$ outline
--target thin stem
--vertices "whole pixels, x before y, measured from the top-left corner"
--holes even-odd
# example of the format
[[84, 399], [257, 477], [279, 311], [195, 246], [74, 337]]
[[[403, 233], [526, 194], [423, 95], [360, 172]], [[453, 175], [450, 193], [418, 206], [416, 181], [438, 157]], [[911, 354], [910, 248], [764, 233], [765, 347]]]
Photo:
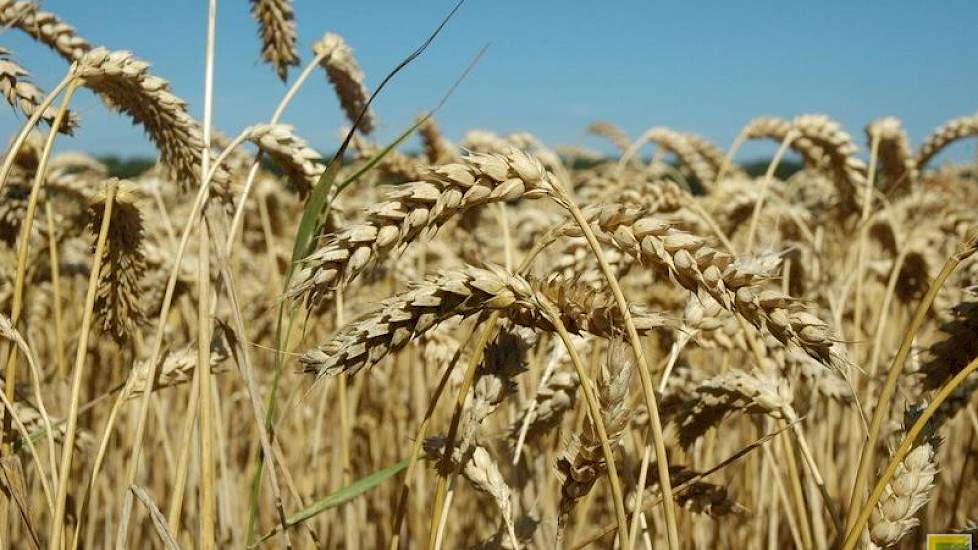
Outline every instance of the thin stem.
[[871, 419], [868, 436], [863, 446], [851, 494], [847, 519], [848, 532], [852, 532], [852, 524], [856, 517], [856, 503], [861, 500], [863, 488], [868, 481], [868, 477], [873, 469], [876, 448], [883, 422], [887, 414], [907, 357], [917, 333], [921, 327], [939, 290], [964, 258], [956, 253], [949, 258], [916, 308], [910, 324], [890, 367]]
[[50, 201], [45, 201], [45, 218], [48, 229], [49, 260], [51, 276], [55, 338], [55, 347], [54, 352], [57, 380], [64, 380], [66, 373], [66, 363], [64, 355], [64, 335], [60, 267], [58, 253], [58, 245], [54, 229], [54, 217]]
[[863, 287], [869, 229], [868, 219], [869, 220], [880, 141], [880, 136], [878, 132], [873, 132], [871, 144], [870, 160], [868, 170], [868, 178], [866, 183], [860, 220], [860, 233], [858, 243], [855, 294], [852, 332], [851, 339], [857, 341], [861, 338], [862, 332], [863, 302]]
[[188, 403], [178, 448], [178, 454], [176, 475], [167, 514], [167, 523], [171, 532], [177, 534], [179, 529], [189, 468], [191, 443], [194, 432], [194, 426], [197, 421], [199, 399], [198, 395], [200, 388], [200, 369], [196, 368], [194, 372], [188, 395]]
[[543, 304], [550, 320], [567, 350], [579, 378], [581, 390], [584, 394], [588, 412], [601, 444], [603, 456], [606, 464], [609, 483], [615, 508], [620, 546], [625, 549], [631, 548], [628, 537], [629, 529], [622, 491], [614, 455], [609, 442], [601, 411], [600, 404], [594, 392], [594, 388], [571, 337], [561, 320], [559, 315], [550, 304]]
[[792, 129], [786, 134], [769, 165], [766, 171], [759, 196], [754, 206], [749, 226], [745, 251], [748, 254], [752, 253], [760, 216], [765, 200], [768, 194], [773, 178], [775, 172], [792, 141], [800, 135], [797, 130]]
[[558, 181], [554, 186], [562, 202], [580, 227], [613, 293], [624, 322], [627, 335], [637, 362], [655, 448], [659, 481], [664, 500], [663, 507], [670, 550], [679, 550], [679, 541], [675, 509], [662, 428], [650, 373], [650, 369], [626, 300], [618, 282], [587, 220], [570, 195]]
[[893, 454], [883, 474], [876, 483], [868, 499], [861, 508], [858, 515], [848, 533], [842, 550], [852, 550], [859, 540], [862, 531], [879, 501], [886, 487], [890, 482], [895, 474], [897, 469], [906, 457], [920, 433], [925, 429], [927, 423], [952, 392], [956, 389], [974, 372], [978, 369], [978, 358], [974, 358], [971, 362], [940, 389], [926, 409], [916, 421], [904, 437], [899, 447]]
[[213, 408], [211, 400], [213, 377], [209, 367], [210, 361], [210, 326], [209, 303], [211, 299], [210, 280], [210, 263], [208, 230], [199, 233], [198, 284], [197, 351], [197, 369], [200, 373], [198, 428], [200, 443], [200, 509], [201, 516], [200, 521], [199, 546], [203, 549], [214, 548], [216, 531], [214, 511], [215, 501], [214, 476], [215, 478], [213, 443]]
[[881, 306], [876, 326], [874, 341], [869, 361], [864, 367], [870, 379], [876, 374], [878, 367], [879, 359], [882, 349], [882, 341], [889, 317], [890, 304], [895, 293], [895, 288], [909, 249], [903, 248], [894, 260], [888, 280], [887, 285]]
[[[215, 496], [215, 467], [213, 447], [213, 418], [212, 389], [213, 379], [210, 369], [210, 340], [211, 324], [209, 303], [211, 299], [210, 276], [210, 242], [208, 230], [201, 230], [199, 234], [198, 266], [197, 369], [202, 370], [198, 395], [199, 405], [200, 469], [201, 470], [199, 547], [205, 550], [213, 550], [216, 541]], [[213, 92], [217, 6], [217, 0], [209, 0], [205, 49], [205, 68], [202, 129], [201, 182], [207, 178], [211, 155], [211, 136], [213, 109]], [[206, 205], [203, 213], [206, 220]]]
[[[421, 454], [423, 442], [426, 437], [431, 418], [442, 394], [447, 386], [452, 371], [457, 363], [463, 349], [468, 344], [475, 332], [477, 327], [473, 327], [456, 352], [452, 360], [446, 367], [438, 386], [430, 400], [423, 420], [418, 428], [416, 436], [413, 441], [410, 459], [398, 497], [389, 550], [397, 550], [399, 546], [400, 531], [407, 508], [407, 501], [410, 490], [410, 484], [413, 477], [414, 469]], [[488, 341], [488, 327], [480, 337], [479, 347], [484, 348]], [[490, 315], [487, 327], [496, 324]], [[486, 339], [486, 344], [482, 344], [482, 339]]]
[[68, 485], [70, 474], [77, 428], [77, 420], [84, 366], [88, 351], [88, 342], [95, 301], [97, 295], [98, 281], [109, 230], [114, 201], [117, 190], [117, 183], [112, 182], [107, 185], [104, 212], [92, 263], [81, 324], [81, 330], [72, 375], [68, 420], [63, 443], [58, 487], [49, 537], [51, 548], [61, 548], [61, 544]]
[[[242, 192], [238, 200], [238, 204], [228, 233], [225, 245], [226, 255], [230, 256], [235, 238], [242, 225], [245, 207], [261, 164], [262, 153], [259, 152], [252, 163]], [[320, 52], [306, 66], [295, 81], [287, 91], [273, 113], [269, 123], [274, 125], [278, 122], [288, 105], [309, 76], [322, 60], [324, 54]]]
[[713, 188], [716, 189], [733, 164], [733, 159], [741, 146], [748, 139], [746, 134], [742, 130], [735, 138], [731, 145], [731, 146], [724, 158], [723, 162], [717, 173]]
[[[199, 189], [182, 232], [181, 239], [173, 259], [173, 263], [162, 302], [151, 352], [148, 361], [148, 380], [156, 380], [166, 324], [172, 303], [181, 264], [192, 232], [198, 227], [205, 202], [209, 194], [210, 186], [216, 169], [230, 153], [246, 139], [249, 134], [245, 131], [233, 140], [223, 152], [218, 156]], [[131, 453], [126, 473], [126, 487], [135, 485], [135, 479], [138, 473], [146, 424], [148, 416], [150, 391], [145, 391], [141, 396], [136, 424], [136, 428], [132, 433], [130, 444]], [[117, 548], [125, 548], [125, 531], [128, 521], [127, 511], [132, 507], [132, 492], [127, 490], [123, 498], [121, 519], [119, 524]]]
[[[17, 263], [10, 318], [11, 326], [17, 327], [22, 309], [30, 236], [41, 189], [46, 178], [47, 165], [60, 124], [66, 115], [68, 106], [79, 84], [78, 80], [65, 80], [65, 96], [53, 121], [37, 166], [27, 207], [21, 227], [17, 252]], [[15, 390], [17, 379], [17, 354], [13, 352], [13, 344], [9, 343], [7, 347], [8, 352], [4, 377], [6, 398], [11, 402], [16, 401]], [[9, 170], [7, 162], [12, 162], [23, 142], [18, 138], [5, 160], [4, 169], [0, 170], [0, 190]], [[10, 415], [4, 415], [3, 425], [0, 431], [0, 449], [9, 450], [5, 442], [5, 436], [10, 430]], [[24, 127], [29, 130], [29, 126]]]

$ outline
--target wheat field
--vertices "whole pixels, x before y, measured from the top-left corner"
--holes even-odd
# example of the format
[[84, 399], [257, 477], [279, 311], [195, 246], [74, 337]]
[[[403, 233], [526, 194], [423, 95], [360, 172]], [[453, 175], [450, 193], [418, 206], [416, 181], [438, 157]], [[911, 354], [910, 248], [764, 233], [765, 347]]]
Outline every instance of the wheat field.
[[[71, 24], [25, 0], [0, 0], [0, 23], [9, 33], [23, 33], [64, 59], [66, 71], [58, 86], [42, 91], [10, 50], [0, 48], [0, 90], [19, 120], [0, 167], [0, 548], [513, 548], [923, 548], [927, 533], [975, 534], [978, 517], [978, 262], [978, 164], [937, 164], [935, 156], [959, 140], [978, 136], [978, 114], [939, 124], [916, 148], [895, 116], [870, 121], [857, 136], [823, 113], [750, 119], [729, 149], [683, 130], [656, 126], [636, 137], [603, 120], [586, 129], [616, 154], [547, 145], [531, 134], [472, 130], [455, 144], [443, 135], [429, 110], [391, 144], [372, 137], [381, 115], [370, 105], [383, 75], [365, 76], [344, 37], [329, 31], [307, 52], [299, 52], [291, 0], [250, 0], [261, 58], [288, 87], [267, 118], [227, 136], [213, 127], [211, 93], [216, 0], [211, 0], [203, 120], [199, 122], [146, 60], [90, 43]], [[58, 137], [86, 131], [70, 100], [83, 87], [143, 129], [158, 151], [158, 164], [131, 180], [112, 178], [107, 165], [84, 153], [53, 153]], [[324, 156], [280, 119], [300, 87], [329, 86], [350, 127], [335, 129], [337, 154]], [[772, 156], [763, 173], [751, 176], [736, 153], [748, 141], [767, 141]], [[788, 154], [802, 159], [799, 171], [775, 177]]]

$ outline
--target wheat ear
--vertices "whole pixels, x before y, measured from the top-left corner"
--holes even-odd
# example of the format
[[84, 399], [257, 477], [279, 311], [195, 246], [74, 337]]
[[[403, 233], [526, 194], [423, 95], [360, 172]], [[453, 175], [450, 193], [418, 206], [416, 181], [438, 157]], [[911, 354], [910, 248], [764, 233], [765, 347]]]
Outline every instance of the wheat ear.
[[453, 216], [473, 207], [522, 198], [533, 198], [547, 195], [551, 189], [552, 175], [536, 160], [524, 153], [511, 149], [508, 155], [474, 154], [468, 156], [460, 163], [447, 164], [430, 170], [424, 181], [405, 183], [387, 195], [386, 200], [367, 208], [362, 222], [325, 237], [322, 246], [307, 257], [296, 271], [289, 295], [294, 298], [306, 297], [311, 304], [333, 294], [335, 289], [344, 287], [370, 264], [383, 256], [401, 251], [415, 239], [430, 237]]
[[429, 115], [422, 119], [418, 131], [420, 137], [422, 142], [424, 155], [427, 159], [429, 164], [434, 165], [444, 164], [452, 161], [456, 159], [458, 155], [454, 147], [444, 136], [441, 132], [433, 116]]
[[709, 163], [704, 159], [683, 134], [665, 127], [658, 126], [650, 129], [643, 133], [628, 149], [622, 156], [619, 162], [620, 167], [625, 165], [638, 153], [642, 146], [648, 143], [653, 143], [663, 150], [675, 155], [681, 166], [685, 167], [704, 187], [708, 191], [715, 180], [716, 174]]
[[[123, 51], [111, 52], [103, 48], [97, 48], [85, 54], [79, 61], [75, 74], [82, 79], [85, 85], [100, 94], [114, 108], [132, 117], [134, 121], [142, 125], [159, 150], [163, 162], [170, 170], [172, 177], [186, 187], [198, 182], [203, 148], [202, 131], [199, 123], [188, 114], [186, 103], [171, 92], [168, 82], [148, 72], [149, 64], [134, 57], [131, 53]], [[219, 167], [213, 180], [218, 188], [226, 191], [229, 177], [227, 171]]]
[[37, 2], [22, 0], [0, 0], [0, 25], [19, 29], [50, 48], [60, 55], [68, 62], [76, 61], [92, 48], [90, 43], [78, 35], [75, 29], [62, 21], [53, 13], [37, 10]]
[[[559, 313], [562, 322], [570, 330], [588, 330], [606, 337], [621, 326], [608, 321], [613, 318], [611, 306], [590, 310], [581, 303], [574, 303], [568, 296], [554, 304], [523, 277], [508, 273], [500, 267], [489, 265], [486, 270], [472, 267], [442, 273], [406, 292], [385, 300], [376, 311], [341, 328], [328, 342], [304, 353], [299, 359], [305, 371], [323, 376], [344, 372], [352, 376], [364, 368], [374, 365], [388, 354], [398, 350], [439, 323], [456, 316], [467, 316], [486, 310], [498, 310], [515, 323], [543, 330], [553, 331], [553, 325], [541, 303], [545, 303]], [[644, 316], [636, 309], [636, 326], [648, 330], [662, 325], [665, 321], [657, 315]]]
[[[461, 447], [455, 446], [450, 462], [457, 471], [460, 465], [462, 475], [474, 489], [491, 497], [499, 510], [505, 524], [510, 541], [514, 548], [520, 548], [515, 532], [511, 496], [511, 490], [505, 481], [496, 462], [485, 448], [477, 444], [464, 451]], [[441, 460], [446, 441], [443, 437], [433, 437], [426, 440], [424, 444], [425, 453], [430, 460]]]
[[885, 487], [878, 504], [869, 518], [867, 548], [874, 550], [894, 546], [919, 523], [916, 517], [917, 512], [928, 503], [930, 490], [934, 487], [937, 470], [935, 463], [938, 439], [931, 436], [910, 451], [897, 467], [893, 477]]
[[853, 155], [859, 150], [849, 134], [845, 132], [839, 124], [824, 115], [800, 115], [793, 120], [793, 127], [801, 136], [810, 140], [821, 148], [825, 154], [825, 162], [833, 174], [839, 195], [839, 205], [845, 210], [857, 211], [857, 194], [866, 184], [867, 167], [862, 160]]
[[619, 151], [619, 153], [623, 154], [628, 151], [632, 141], [626, 133], [618, 127], [612, 123], [604, 121], [597, 121], [587, 126], [587, 132], [593, 135], [605, 138], [611, 142]]
[[[705, 239], [673, 228], [670, 223], [658, 217], [645, 215], [641, 210], [613, 206], [605, 208], [593, 208], [589, 210], [590, 227], [600, 242], [611, 246], [671, 276], [682, 286], [697, 294], [706, 293], [726, 309], [741, 315], [757, 327], [763, 328], [784, 344], [796, 346], [824, 365], [841, 370], [849, 365], [844, 347], [834, 338], [828, 325], [803, 309], [792, 299], [777, 291], [761, 289], [761, 284], [771, 277], [768, 268], [747, 258], [739, 260], [710, 246]], [[576, 236], [574, 228], [570, 227], [565, 231]]]
[[327, 33], [313, 45], [313, 50], [320, 60], [320, 65], [324, 70], [333, 86], [342, 107], [351, 123], [356, 123], [359, 117], [357, 129], [366, 134], [370, 133], [376, 125], [376, 116], [372, 110], [363, 111], [370, 95], [364, 83], [365, 78], [353, 54], [353, 51], [339, 34]]
[[[581, 434], [573, 437], [563, 455], [558, 459], [556, 467], [562, 478], [561, 495], [558, 520], [558, 539], [559, 541], [575, 504], [589, 492], [606, 467], [594, 423], [597, 419], [588, 419]], [[626, 402], [633, 364], [628, 347], [619, 340], [614, 340], [610, 345], [597, 379], [597, 392], [601, 413], [601, 419], [607, 432], [607, 438], [613, 449], [618, 447], [623, 432], [631, 415]]]
[[878, 151], [879, 178], [887, 191], [899, 186], [904, 186], [908, 189], [916, 182], [918, 175], [917, 162], [910, 148], [909, 139], [906, 132], [902, 127], [899, 119], [892, 117], [885, 117], [870, 122], [865, 129], [868, 139], [872, 141], [874, 135], [879, 138]]
[[[28, 71], [13, 60], [9, 51], [4, 48], [0, 47], [0, 92], [11, 106], [21, 111], [29, 119], [38, 109], [46, 95], [40, 88], [30, 81]], [[78, 116], [70, 111], [66, 116], [58, 131], [67, 135], [71, 135], [78, 124]], [[53, 122], [57, 110], [49, 106], [42, 110], [41, 119], [50, 126]]]
[[294, 10], [291, 0], [251, 0], [251, 15], [259, 24], [258, 32], [262, 45], [262, 59], [273, 67], [281, 80], [286, 81], [289, 67], [299, 65], [299, 58], [296, 46], [297, 37], [296, 24], [294, 20]]
[[288, 179], [295, 187], [299, 191], [300, 197], [306, 197], [316, 184], [326, 167], [322, 157], [316, 150], [312, 148], [300, 137], [294, 133], [292, 126], [281, 124], [262, 124], [252, 127], [249, 139], [257, 144], [261, 151], [276, 161]]
[[961, 139], [978, 135], [978, 115], [969, 115], [950, 120], [934, 129], [924, 140], [916, 156], [917, 169], [921, 170], [939, 153], [950, 144]]
[[[146, 264], [143, 249], [143, 237], [144, 231], [143, 218], [133, 184], [123, 181], [116, 181], [115, 200], [98, 278], [97, 296], [94, 308], [96, 320], [101, 322], [103, 330], [118, 341], [125, 341], [147, 321], [140, 295], [140, 282], [146, 269]], [[91, 204], [91, 228], [101, 227], [107, 194], [103, 190]]]

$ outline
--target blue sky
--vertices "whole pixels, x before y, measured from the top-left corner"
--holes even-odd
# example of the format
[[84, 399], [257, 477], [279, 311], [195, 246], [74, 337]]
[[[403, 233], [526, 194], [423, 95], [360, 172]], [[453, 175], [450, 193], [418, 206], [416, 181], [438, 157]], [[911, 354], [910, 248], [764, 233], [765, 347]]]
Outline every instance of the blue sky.
[[[381, 122], [377, 138], [386, 142], [405, 128], [416, 115], [433, 105], [484, 44], [492, 43], [486, 55], [437, 116], [444, 131], [454, 140], [471, 128], [532, 132], [550, 145], [578, 145], [601, 149], [606, 145], [584, 133], [589, 121], [613, 121], [633, 135], [658, 124], [703, 134], [726, 147], [743, 124], [754, 116], [825, 112], [840, 121], [863, 144], [862, 129], [871, 118], [891, 114], [901, 117], [915, 146], [937, 123], [978, 110], [978, 42], [973, 37], [978, 20], [978, 2], [749, 2], [741, 3], [633, 2], [503, 1], [469, 0], [422, 58], [399, 75], [375, 105]], [[189, 102], [194, 116], [201, 116], [206, 0], [45, 0], [42, 7], [60, 15], [93, 43], [132, 51], [153, 64], [153, 72], [171, 81], [174, 91]], [[295, 1], [303, 62], [311, 58], [310, 47], [326, 30], [341, 33], [353, 47], [372, 87], [407, 53], [419, 44], [455, 1]], [[260, 60], [256, 29], [245, 0], [221, 0], [218, 11], [215, 124], [228, 135], [268, 118], [286, 88]], [[59, 148], [128, 155], [154, 153], [150, 142], [126, 119], [106, 111], [95, 97], [83, 93], [73, 105], [83, 118], [78, 137], [62, 140]], [[344, 121], [323, 75], [316, 73], [283, 117], [314, 145], [326, 151], [336, 146], [337, 129]], [[62, 78], [67, 65], [17, 31], [5, 31], [0, 40], [46, 89]], [[0, 132], [10, 136], [21, 120], [5, 107], [0, 110]], [[974, 144], [956, 146], [949, 155], [962, 159], [974, 154]], [[742, 157], [770, 153], [774, 145], [754, 145]]]

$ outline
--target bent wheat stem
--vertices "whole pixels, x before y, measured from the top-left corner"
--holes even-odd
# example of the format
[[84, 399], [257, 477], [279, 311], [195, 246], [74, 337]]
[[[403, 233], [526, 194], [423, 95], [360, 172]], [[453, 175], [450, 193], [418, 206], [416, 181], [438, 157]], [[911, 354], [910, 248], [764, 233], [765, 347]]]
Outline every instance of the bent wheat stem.
[[[607, 261], [587, 219], [563, 186], [562, 182], [555, 180], [554, 187], [562, 204], [571, 214], [583, 233], [611, 289], [623, 318], [627, 335], [637, 362], [655, 448], [659, 481], [664, 500], [663, 507], [666, 523], [669, 545], [672, 550], [677, 550], [679, 546], [679, 539], [667, 457], [665, 451], [664, 438], [649, 367], [625, 297], [611, 268]], [[583, 387], [585, 378], [581, 377], [581, 382]]]

